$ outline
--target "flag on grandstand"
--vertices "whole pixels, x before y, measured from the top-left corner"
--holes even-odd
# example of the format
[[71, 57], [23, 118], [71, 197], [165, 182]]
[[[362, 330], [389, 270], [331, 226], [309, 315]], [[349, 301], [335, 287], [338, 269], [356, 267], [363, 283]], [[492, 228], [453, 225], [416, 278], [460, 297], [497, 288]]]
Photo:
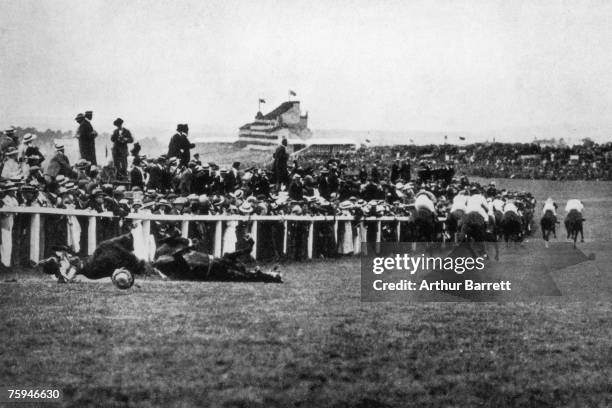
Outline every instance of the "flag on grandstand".
[[259, 101], [259, 103], [266, 103], [266, 101], [264, 99], [260, 98]]
[[365, 141], [367, 143], [371, 143], [371, 140], [366, 138]]
[[467, 139], [466, 138], [462, 136], [459, 136], [459, 139], [463, 141]]
[[296, 96], [296, 94], [293, 90], [289, 90], [289, 95], [292, 96]]

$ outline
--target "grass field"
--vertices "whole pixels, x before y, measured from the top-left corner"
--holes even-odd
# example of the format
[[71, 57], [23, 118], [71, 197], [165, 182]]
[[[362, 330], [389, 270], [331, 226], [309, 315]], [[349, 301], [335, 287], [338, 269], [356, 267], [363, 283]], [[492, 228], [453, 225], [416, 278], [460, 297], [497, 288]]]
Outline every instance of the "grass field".
[[[130, 291], [120, 291], [108, 283], [56, 284], [30, 272], [6, 274], [3, 280], [16, 276], [17, 281], [0, 283], [1, 355], [0, 385], [23, 386], [60, 386], [64, 391], [64, 406], [212, 406], [245, 407], [332, 406], [336, 407], [439, 406], [607, 406], [612, 405], [612, 348], [611, 299], [612, 255], [610, 249], [612, 183], [565, 183], [500, 180], [497, 184], [536, 192], [539, 201], [550, 195], [561, 201], [573, 197], [584, 197], [587, 241], [581, 247], [585, 253], [594, 253], [597, 258], [552, 273], [562, 292], [588, 299], [591, 292], [594, 300], [570, 302], [566, 299], [513, 303], [361, 303], [358, 258], [283, 265], [285, 281], [283, 285], [267, 284], [163, 282], [146, 278]], [[525, 244], [531, 253], [544, 250], [541, 240], [534, 238]]]

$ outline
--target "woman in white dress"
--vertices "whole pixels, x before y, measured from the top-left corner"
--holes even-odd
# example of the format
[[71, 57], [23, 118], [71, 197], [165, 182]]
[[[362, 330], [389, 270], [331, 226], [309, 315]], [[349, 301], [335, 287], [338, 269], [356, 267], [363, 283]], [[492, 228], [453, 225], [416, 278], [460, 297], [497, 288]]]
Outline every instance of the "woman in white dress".
[[[342, 255], [349, 255], [354, 253], [354, 247], [352, 221], [348, 221], [340, 220], [340, 237], [339, 241], [338, 253]], [[353, 204], [348, 200], [341, 203], [339, 207], [341, 216], [353, 216], [351, 209], [353, 208]]]
[[[238, 225], [238, 221], [234, 220], [224, 221], [223, 240], [222, 253], [235, 252], [236, 250], [237, 237], [236, 232], [236, 228]], [[236, 206], [230, 206], [228, 213], [228, 215], [234, 215], [238, 213]]]

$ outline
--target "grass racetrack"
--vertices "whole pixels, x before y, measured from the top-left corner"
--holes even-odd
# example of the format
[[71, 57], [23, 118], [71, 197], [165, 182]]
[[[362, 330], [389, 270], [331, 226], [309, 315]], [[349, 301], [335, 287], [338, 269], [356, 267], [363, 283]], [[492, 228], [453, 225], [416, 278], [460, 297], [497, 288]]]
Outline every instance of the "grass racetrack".
[[[581, 197], [586, 205], [585, 243], [579, 247], [597, 258], [552, 273], [564, 295], [580, 293], [582, 300], [597, 292], [591, 301], [569, 301], [567, 297], [548, 301], [505, 303], [361, 303], [358, 257], [283, 265], [285, 284], [163, 282], [150, 279], [136, 281], [141, 286], [122, 292], [108, 283], [83, 283], [60, 285], [32, 272], [4, 274], [0, 286], [1, 352], [0, 386], [57, 386], [64, 390], [63, 406], [229, 406], [244, 407], [333, 406], [337, 407], [436, 406], [603, 406], [612, 405], [612, 320], [612, 278], [611, 223], [612, 183], [563, 182], [500, 180], [497, 186], [533, 191], [540, 203], [550, 194], [563, 206], [568, 198]], [[524, 245], [531, 251], [545, 251], [537, 231]], [[18, 282], [4, 282], [14, 276]]]

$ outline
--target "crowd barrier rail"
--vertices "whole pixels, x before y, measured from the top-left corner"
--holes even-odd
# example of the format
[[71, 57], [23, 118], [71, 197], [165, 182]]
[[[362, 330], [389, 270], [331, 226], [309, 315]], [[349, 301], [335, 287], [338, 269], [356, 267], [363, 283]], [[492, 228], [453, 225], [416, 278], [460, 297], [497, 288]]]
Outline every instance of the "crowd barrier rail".
[[[355, 218], [349, 215], [326, 216], [294, 215], [199, 215], [187, 214], [177, 215], [142, 213], [131, 213], [123, 217], [116, 216], [111, 212], [97, 212], [89, 210], [69, 209], [62, 209], [47, 207], [1, 207], [0, 212], [0, 217], [5, 217], [14, 214], [31, 214], [30, 223], [30, 260], [37, 263], [41, 258], [40, 237], [41, 215], [51, 215], [87, 217], [88, 221], [87, 234], [87, 254], [92, 255], [97, 246], [97, 240], [96, 227], [98, 218], [109, 218], [138, 220], [142, 222], [143, 229], [147, 235], [150, 231], [152, 221], [171, 222], [181, 222], [181, 235], [187, 239], [191, 222], [215, 222], [214, 247], [213, 256], [222, 256], [223, 252], [222, 244], [223, 223], [229, 221], [242, 221], [251, 223], [250, 233], [255, 242], [252, 254], [253, 258], [257, 260], [258, 222], [263, 221], [280, 221], [284, 223], [283, 254], [287, 254], [288, 226], [289, 221], [303, 222], [308, 223], [307, 254], [308, 259], [313, 259], [314, 231], [313, 226], [315, 222], [334, 222], [334, 232], [338, 237], [338, 227], [340, 222], [354, 222]], [[365, 217], [360, 219], [359, 225], [361, 242], [366, 242], [366, 222], [377, 222], [376, 243], [381, 242], [382, 222], [396, 222], [396, 229], [397, 241], [400, 242], [402, 223], [412, 220], [407, 216], [383, 216], [381, 217]], [[444, 222], [444, 217], [438, 219]]]

